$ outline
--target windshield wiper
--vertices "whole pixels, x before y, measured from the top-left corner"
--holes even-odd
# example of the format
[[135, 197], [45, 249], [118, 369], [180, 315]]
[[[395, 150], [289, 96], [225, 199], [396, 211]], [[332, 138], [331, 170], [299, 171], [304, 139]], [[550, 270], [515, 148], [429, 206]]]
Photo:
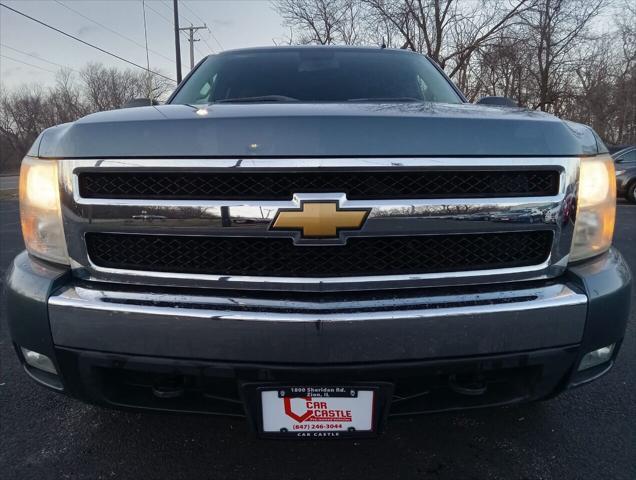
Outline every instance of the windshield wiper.
[[424, 100], [413, 97], [371, 97], [367, 98], [355, 98], [347, 99], [347, 102], [416, 102], [420, 103]]
[[223, 99], [217, 100], [211, 103], [249, 103], [272, 102], [295, 102], [300, 101], [296, 98], [280, 95], [266, 95], [264, 96], [240, 97]]

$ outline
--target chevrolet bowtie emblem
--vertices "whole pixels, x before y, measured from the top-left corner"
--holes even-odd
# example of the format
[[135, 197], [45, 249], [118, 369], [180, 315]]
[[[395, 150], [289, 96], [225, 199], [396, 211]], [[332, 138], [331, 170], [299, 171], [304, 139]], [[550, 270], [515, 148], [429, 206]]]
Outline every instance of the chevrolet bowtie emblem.
[[362, 227], [369, 213], [369, 209], [340, 209], [337, 201], [327, 202], [306, 201], [301, 203], [300, 209], [282, 209], [278, 211], [271, 227], [274, 230], [299, 230], [303, 238], [334, 238], [338, 236], [339, 230], [356, 230]]

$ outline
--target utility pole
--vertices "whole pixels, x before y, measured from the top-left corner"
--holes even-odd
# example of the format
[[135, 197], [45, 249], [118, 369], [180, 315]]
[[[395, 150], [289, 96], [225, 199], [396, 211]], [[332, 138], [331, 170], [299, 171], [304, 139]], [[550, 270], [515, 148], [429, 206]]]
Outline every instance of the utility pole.
[[182, 79], [181, 62], [180, 44], [179, 31], [179, 23], [178, 4], [178, 0], [173, 0], [174, 21], [175, 43], [176, 65], [176, 69], [177, 83], [180, 83]]
[[188, 31], [188, 39], [190, 46], [190, 70], [194, 69], [194, 42], [201, 40], [197, 39], [194, 39], [194, 33], [198, 30], [203, 29], [207, 29], [207, 25], [205, 23], [203, 26], [199, 26], [195, 27], [191, 25], [188, 27], [179, 28], [179, 30]]

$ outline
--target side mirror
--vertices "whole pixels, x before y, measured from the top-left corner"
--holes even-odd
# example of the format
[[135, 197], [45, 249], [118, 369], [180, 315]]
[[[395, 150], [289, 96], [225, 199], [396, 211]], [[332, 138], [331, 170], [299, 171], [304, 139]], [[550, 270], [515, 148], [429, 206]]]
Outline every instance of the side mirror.
[[149, 106], [161, 104], [155, 100], [147, 98], [135, 98], [125, 103], [121, 108], [131, 108]]
[[482, 98], [476, 103], [483, 105], [490, 105], [510, 107], [518, 107], [517, 103], [511, 99], [506, 97], [500, 96], [487, 96]]

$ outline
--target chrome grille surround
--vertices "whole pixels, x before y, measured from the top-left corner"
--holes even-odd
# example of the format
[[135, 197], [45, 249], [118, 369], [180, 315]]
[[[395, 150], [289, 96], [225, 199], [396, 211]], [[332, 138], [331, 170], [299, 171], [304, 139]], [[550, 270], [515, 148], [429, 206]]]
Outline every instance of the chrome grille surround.
[[[64, 224], [73, 271], [77, 277], [93, 281], [155, 285], [270, 290], [333, 291], [475, 284], [554, 278], [562, 273], [567, 265], [573, 230], [574, 195], [576, 191], [579, 162], [578, 157], [482, 158], [344, 158], [322, 159], [87, 159], [59, 160]], [[211, 275], [114, 269], [95, 266], [87, 255], [84, 234], [88, 232], [254, 237], [294, 237], [294, 233], [268, 230], [278, 208], [298, 208], [302, 201], [339, 200], [341, 208], [372, 209], [363, 229], [343, 233], [331, 243], [341, 244], [353, 236], [389, 236], [528, 231], [541, 229], [553, 231], [554, 239], [549, 258], [541, 264], [515, 268], [506, 268], [460, 272], [315, 278]], [[349, 200], [343, 192], [297, 193], [290, 201], [230, 200], [160, 200], [83, 198], [79, 195], [78, 173], [84, 171], [128, 171], [132, 169], [143, 171], [190, 171], [195, 170], [226, 171], [244, 168], [272, 171], [324, 169], [329, 172], [343, 168], [350, 169], [503, 170], [509, 171], [553, 169], [559, 172], [559, 190], [555, 196], [497, 198]], [[294, 239], [299, 243], [309, 244], [313, 241]]]

